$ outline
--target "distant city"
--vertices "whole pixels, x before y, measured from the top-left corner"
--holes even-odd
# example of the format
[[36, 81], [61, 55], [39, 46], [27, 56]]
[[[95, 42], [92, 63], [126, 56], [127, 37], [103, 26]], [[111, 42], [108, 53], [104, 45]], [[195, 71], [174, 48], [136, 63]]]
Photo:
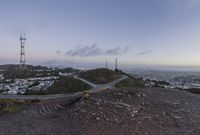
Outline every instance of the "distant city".
[[63, 76], [72, 76], [76, 74], [80, 70], [78, 70], [71, 68], [50, 68], [42, 66], [38, 66], [26, 65], [27, 69], [19, 69], [19, 65], [3, 65], [1, 66], [0, 67], [0, 93], [3, 94], [25, 94], [27, 90], [33, 90], [35, 91], [46, 90], [51, 86], [53, 85], [56, 80]]
[[186, 71], [170, 70], [152, 69], [133, 69], [127, 71], [134, 76], [140, 77], [148, 83], [146, 85], [149, 87], [153, 87], [158, 84], [160, 87], [169, 88], [175, 88], [188, 90], [189, 89], [199, 89], [200, 87], [200, 72], [196, 71]]

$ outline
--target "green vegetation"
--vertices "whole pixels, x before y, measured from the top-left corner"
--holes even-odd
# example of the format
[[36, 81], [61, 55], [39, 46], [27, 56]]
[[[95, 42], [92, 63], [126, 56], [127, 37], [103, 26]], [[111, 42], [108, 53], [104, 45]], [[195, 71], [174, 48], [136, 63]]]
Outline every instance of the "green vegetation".
[[154, 81], [151, 81], [155, 83], [155, 87], [159, 87], [165, 85], [171, 85], [171, 84], [165, 81], [160, 81], [152, 80]]
[[104, 84], [112, 81], [121, 77], [119, 72], [113, 71], [108, 69], [102, 68], [100, 69], [96, 69], [84, 72], [81, 72], [79, 75], [79, 77], [83, 78], [93, 83], [98, 84]]
[[126, 79], [119, 82], [114, 86], [118, 88], [125, 87], [144, 87], [144, 84], [143, 80], [135, 78], [132, 77], [131, 79], [130, 77]]
[[62, 94], [78, 92], [89, 90], [92, 87], [79, 80], [72, 77], [64, 77], [58, 80], [47, 90], [36, 91], [30, 90], [26, 91], [25, 95], [40, 95], [57, 94]]
[[60, 72], [65, 72], [70, 73], [74, 72], [78, 73], [80, 70], [72, 68], [73, 67], [67, 67], [69, 68], [60, 69], [59, 68]]
[[21, 70], [17, 68], [13, 67], [9, 67], [5, 70], [4, 75], [4, 77], [7, 79], [24, 78], [27, 76], [29, 76], [30, 72], [29, 74], [28, 70]]
[[136, 78], [129, 74], [120, 70], [116, 69], [118, 73], [119, 72], [123, 75], [129, 76], [128, 77], [128, 78], [124, 80], [121, 81], [114, 86], [118, 88], [125, 87], [145, 87], [144, 83], [145, 85], [145, 82], [140, 78]]
[[[32, 70], [48, 70], [49, 68], [45, 66], [36, 66], [30, 65], [26, 65], [27, 69]], [[17, 64], [8, 64], [6, 65], [0, 65], [0, 69], [5, 70], [7, 70], [9, 68], [15, 68], [13, 69], [19, 68], [19, 65]]]
[[22, 79], [27, 78], [36, 77], [51, 76], [57, 76], [58, 74], [58, 72], [57, 71], [53, 71], [43, 70], [39, 71], [27, 69], [21, 69], [13, 67], [8, 67], [5, 71], [4, 73], [4, 77], [7, 79], [14, 79], [18, 78]]
[[9, 106], [2, 108], [2, 111], [9, 112], [16, 112], [17, 111], [17, 107], [15, 106]]
[[40, 84], [39, 81], [35, 81], [32, 85], [29, 85], [29, 88], [36, 86], [38, 86]]
[[40, 100], [36, 98], [34, 99], [0, 99], [0, 106], [3, 105], [8, 105], [6, 106], [13, 105], [18, 105], [32, 103], [41, 101]]
[[8, 79], [14, 79], [18, 78], [22, 79], [26, 78], [37, 77], [54, 76], [59, 76], [60, 71], [62, 73], [76, 73], [80, 71], [78, 69], [74, 69], [70, 67], [66, 68], [61, 68], [63, 69], [57, 68], [54, 69], [43, 66], [37, 66], [27, 65], [27, 69], [19, 69], [19, 65], [2, 65], [1, 64], [0, 69], [5, 70], [1, 72], [3, 73], [5, 78]]
[[35, 103], [41, 101], [38, 99], [23, 100], [19, 99], [21, 100], [15, 99], [0, 99], [0, 113], [7, 112], [11, 112], [9, 113], [15, 112], [19, 110], [20, 105], [30, 104], [31, 103]]
[[188, 89], [187, 91], [192, 93], [199, 94], [200, 94], [200, 89], [196, 88], [192, 88], [194, 89]]

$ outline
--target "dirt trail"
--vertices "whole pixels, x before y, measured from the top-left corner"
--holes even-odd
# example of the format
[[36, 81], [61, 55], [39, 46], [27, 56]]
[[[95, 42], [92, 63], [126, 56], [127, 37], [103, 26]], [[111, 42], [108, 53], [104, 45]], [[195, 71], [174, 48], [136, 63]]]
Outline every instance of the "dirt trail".
[[5, 114], [0, 116], [0, 135], [10, 134], [11, 135], [162, 135], [200, 135], [200, 96], [186, 92], [177, 90], [155, 89], [156, 88], [148, 89], [128, 88], [126, 89], [115, 89], [89, 94], [85, 94], [85, 96], [81, 97], [80, 96], [46, 100], [35, 104], [23, 106], [19, 112], [11, 114]]

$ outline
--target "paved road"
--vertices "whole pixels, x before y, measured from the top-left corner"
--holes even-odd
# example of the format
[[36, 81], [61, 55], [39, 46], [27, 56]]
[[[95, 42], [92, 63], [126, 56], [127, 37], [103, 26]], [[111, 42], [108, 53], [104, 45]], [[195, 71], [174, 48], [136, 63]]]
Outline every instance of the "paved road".
[[0, 95], [0, 99], [23, 99], [21, 100], [25, 99], [23, 100], [29, 99], [27, 100], [32, 99], [39, 99], [41, 100], [54, 99], [66, 97], [72, 97], [81, 96], [82, 94], [80, 91], [79, 93], [71, 94], [60, 94], [46, 95]]
[[114, 85], [121, 81], [127, 78], [128, 78], [128, 76], [122, 75], [122, 78], [120, 78], [111, 82], [110, 82], [106, 84], [95, 84], [84, 79], [77, 76], [75, 76], [75, 78], [80, 80], [84, 82], [93, 87], [90, 91], [96, 91], [104, 89], [105, 89], [109, 88], [107, 89], [113, 88], [116, 86]]
[[96, 87], [97, 84], [95, 84], [86, 80], [86, 79], [81, 78], [77, 76], [74, 76], [74, 78], [78, 79], [86, 83], [92, 87], [94, 87], [92, 88]]
[[[82, 92], [77, 92], [79, 93], [71, 94], [62, 94], [46, 95], [0, 95], [0, 99], [39, 99], [41, 100], [54, 99], [66, 97], [70, 97], [81, 96], [82, 94]], [[103, 89], [109, 88], [113, 88], [115, 85], [117, 83], [127, 78], [128, 77], [123, 75], [122, 78], [115, 80], [106, 84], [95, 84], [88, 81], [84, 79], [77, 76], [73, 77], [80, 80], [90, 85], [91, 87], [92, 85], [92, 89], [89, 90], [91, 91], [97, 91]]]

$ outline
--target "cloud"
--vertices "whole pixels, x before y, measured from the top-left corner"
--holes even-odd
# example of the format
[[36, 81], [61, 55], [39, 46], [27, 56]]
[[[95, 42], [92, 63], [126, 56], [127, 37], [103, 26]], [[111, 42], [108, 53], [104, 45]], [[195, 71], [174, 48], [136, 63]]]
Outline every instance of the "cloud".
[[120, 54], [121, 49], [119, 47], [115, 47], [115, 48], [110, 49], [105, 52], [105, 54], [109, 55], [113, 55]]
[[77, 46], [73, 49], [70, 50], [66, 52], [67, 57], [68, 56], [75, 57], [73, 56], [86, 57], [91, 56], [106, 55], [118, 55], [123, 54], [127, 52], [128, 52], [129, 48], [129, 47], [122, 48], [118, 47], [111, 48], [106, 50], [104, 50], [98, 47], [98, 45], [94, 44], [93, 45], [87, 46]]
[[123, 48], [117, 47], [110, 49], [105, 52], [106, 55], [118, 55], [123, 54], [127, 52], [129, 52], [127, 51], [131, 48], [127, 46], [128, 47]]
[[94, 56], [102, 54], [102, 50], [99, 48], [98, 47], [96, 44], [94, 44], [90, 46], [76, 46], [75, 48], [68, 51], [66, 53], [67, 56], [79, 56], [81, 57]]
[[61, 52], [62, 51], [58, 50], [57, 49], [56, 54], [60, 54]]
[[62, 51], [58, 50], [57, 49], [56, 54], [60, 54], [61, 52]]
[[142, 51], [137, 53], [136, 55], [140, 56], [147, 55], [153, 52], [149, 50], [145, 51]]

